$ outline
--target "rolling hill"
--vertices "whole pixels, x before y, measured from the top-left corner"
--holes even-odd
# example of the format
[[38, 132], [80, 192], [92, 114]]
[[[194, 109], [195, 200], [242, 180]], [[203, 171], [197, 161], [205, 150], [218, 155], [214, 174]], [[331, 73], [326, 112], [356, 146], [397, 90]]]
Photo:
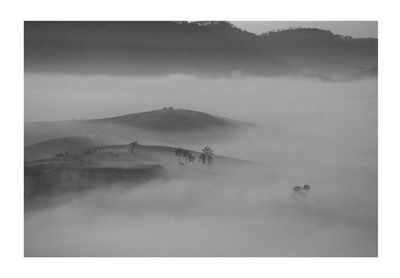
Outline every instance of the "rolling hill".
[[[132, 162], [137, 163], [156, 164], [160, 164], [166, 167], [176, 168], [178, 159], [176, 155], [175, 156], [176, 147], [167, 146], [147, 145], [137, 143], [133, 153], [128, 152], [128, 145], [117, 145], [98, 147], [89, 150], [90, 154], [90, 160], [98, 162], [111, 160], [118, 163], [119, 161], [123, 165]], [[217, 165], [224, 166], [228, 164], [231, 166], [241, 166], [251, 164], [251, 162], [239, 159], [219, 155], [215, 154], [214, 158]], [[195, 157], [195, 161], [192, 162], [194, 167], [201, 167], [198, 157], [201, 151], [189, 150]]]
[[153, 111], [124, 115], [115, 117], [90, 120], [90, 122], [97, 123], [112, 123], [141, 128], [154, 131], [163, 132], [186, 132], [203, 130], [214, 127], [227, 128], [231, 128], [238, 127], [245, 124], [245, 123], [229, 119], [211, 115], [206, 113], [184, 109], [174, 109], [171, 107]]
[[[24, 162], [24, 177], [25, 211], [46, 207], [53, 204], [50, 198], [59, 198], [64, 201], [73, 194], [90, 190], [102, 189], [109, 190], [119, 188], [130, 188], [154, 180], [167, 180], [172, 177], [182, 177], [189, 175], [202, 175], [208, 168], [200, 163], [198, 157], [200, 153], [198, 151], [188, 150], [194, 155], [195, 160], [189, 163], [181, 156], [182, 165], [178, 165], [178, 158], [175, 154], [176, 147], [136, 144], [133, 151], [129, 151], [129, 145], [116, 145], [88, 148], [88, 138], [58, 138], [27, 147], [30, 152], [34, 151], [38, 157], [49, 155], [51, 150], [64, 152], [61, 156], [52, 156], [48, 158]], [[219, 155], [215, 155], [213, 169], [220, 171], [231, 171], [237, 167], [241, 168], [252, 165], [251, 162]], [[79, 153], [65, 153], [66, 149], [83, 150]], [[49, 148], [42, 148], [45, 144], [49, 144]]]
[[[101, 146], [95, 145], [90, 138], [80, 137], [63, 137], [45, 141], [25, 147], [25, 161], [27, 165], [48, 164], [52, 164], [77, 163], [82, 164], [90, 163], [111, 164], [120, 167], [126, 167], [144, 164], [148, 165], [153, 164], [160, 164], [167, 167], [173, 164], [172, 168], [175, 168], [177, 159], [175, 152], [177, 148], [169, 146], [147, 145], [137, 143], [133, 153], [129, 151], [129, 145], [125, 144], [119, 145], [111, 145]], [[246, 164], [250, 162], [234, 158], [217, 155], [214, 156], [220, 165], [227, 164], [235, 165]], [[192, 165], [200, 166], [198, 159], [199, 151], [189, 150], [196, 158]], [[56, 154], [63, 154], [58, 156]]]
[[24, 148], [24, 160], [35, 160], [49, 158], [53, 158], [56, 154], [65, 152], [72, 153], [80, 153], [87, 149], [96, 147], [97, 146], [91, 138], [85, 137], [60, 137], [40, 142], [35, 144], [29, 145]]
[[[161, 140], [164, 142], [175, 142], [178, 140], [189, 142], [200, 141], [204, 138], [224, 138], [243, 127], [250, 126], [250, 124], [243, 122], [196, 111], [184, 109], [179, 109], [166, 108], [158, 110], [130, 114], [107, 118], [86, 120], [57, 121], [39, 122], [29, 122], [25, 123], [25, 146], [60, 137], [82, 137], [97, 138], [96, 145], [104, 145], [116, 143], [128, 142], [132, 140]], [[51, 142], [52, 146], [57, 142]]]

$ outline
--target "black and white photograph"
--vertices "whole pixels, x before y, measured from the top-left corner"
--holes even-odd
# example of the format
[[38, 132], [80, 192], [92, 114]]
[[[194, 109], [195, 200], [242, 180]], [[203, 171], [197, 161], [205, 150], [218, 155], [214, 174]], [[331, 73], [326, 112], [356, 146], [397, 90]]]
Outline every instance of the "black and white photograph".
[[378, 21], [24, 21], [24, 257], [376, 257], [378, 253]]
[[0, 9], [1, 117], [0, 277], [59, 278], [84, 277], [241, 278], [290, 277], [325, 278], [360, 277], [367, 278], [399, 276], [400, 227], [398, 223], [400, 135], [399, 82], [400, 46], [398, 6], [394, 1], [354, 0], [319, 1], [207, 0], [198, 1], [178, 0], [67, 0], [5, 1]]

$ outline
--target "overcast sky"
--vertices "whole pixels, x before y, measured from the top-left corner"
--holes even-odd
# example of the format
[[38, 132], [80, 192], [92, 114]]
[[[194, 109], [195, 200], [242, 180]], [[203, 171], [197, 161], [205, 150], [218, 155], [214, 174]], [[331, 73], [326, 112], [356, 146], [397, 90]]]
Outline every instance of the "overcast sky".
[[233, 24], [240, 28], [248, 31], [254, 33], [259, 34], [270, 31], [278, 29], [284, 29], [292, 27], [313, 27], [330, 30], [334, 33], [345, 35], [349, 35], [355, 37], [371, 37], [378, 38], [378, 25], [377, 21], [232, 21]]

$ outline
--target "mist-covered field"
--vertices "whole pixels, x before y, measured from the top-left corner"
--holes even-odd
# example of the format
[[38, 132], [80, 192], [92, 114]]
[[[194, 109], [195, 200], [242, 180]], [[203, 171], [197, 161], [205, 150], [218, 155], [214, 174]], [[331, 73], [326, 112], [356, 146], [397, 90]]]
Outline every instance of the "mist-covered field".
[[[196, 141], [191, 141], [180, 133], [167, 143], [160, 138], [141, 139], [139, 143], [164, 145], [199, 150], [208, 144], [216, 154], [256, 162], [242, 167], [218, 167], [218, 159], [212, 169], [179, 169], [175, 157], [165, 166], [172, 174], [168, 181], [156, 180], [129, 189], [113, 186], [83, 193], [43, 209], [25, 212], [25, 256], [377, 256], [377, 78], [348, 82], [325, 82], [321, 80], [296, 77], [245, 77], [201, 78], [185, 75], [171, 75], [164, 77], [52, 74], [25, 73], [25, 121], [38, 121], [100, 118], [159, 109], [168, 106], [196, 110], [249, 123], [252, 125], [222, 139], [209, 138], [205, 133]], [[291, 198], [293, 186], [311, 185], [306, 198], [295, 200]], [[131, 141], [141, 136], [133, 132]]]

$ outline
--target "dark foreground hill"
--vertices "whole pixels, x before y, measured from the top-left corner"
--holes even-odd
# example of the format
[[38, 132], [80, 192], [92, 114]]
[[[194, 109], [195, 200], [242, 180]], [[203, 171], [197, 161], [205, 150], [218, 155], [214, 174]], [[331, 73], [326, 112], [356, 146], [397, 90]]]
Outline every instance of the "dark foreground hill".
[[165, 169], [159, 165], [143, 165], [145, 164], [130, 165], [126, 167], [115, 166], [98, 163], [91, 163], [74, 160], [48, 160], [44, 161], [25, 162], [24, 173], [24, 188], [25, 210], [28, 211], [35, 208], [42, 208], [72, 197], [77, 194], [82, 194], [90, 190], [96, 190], [101, 189], [106, 190], [131, 188], [155, 179], [168, 179], [168, 175]]
[[138, 22], [25, 22], [25, 70], [29, 72], [54, 72], [96, 74], [128, 74], [165, 75], [178, 73], [211, 76], [224, 76], [234, 74], [265, 76], [308, 73], [317, 74], [336, 74], [362, 71], [377, 65], [377, 39], [372, 38], [358, 39], [334, 34], [330, 31], [313, 28], [300, 28], [270, 32], [259, 36], [242, 30], [227, 22], [149, 22], [142, 21]]
[[[177, 147], [144, 145], [136, 143], [132, 150], [129, 145], [117, 145], [89, 148], [80, 153], [64, 153], [51, 158], [31, 161], [25, 161], [24, 176], [25, 210], [36, 209], [59, 203], [60, 200], [64, 200], [91, 190], [116, 190], [130, 188], [154, 180], [166, 180], [184, 175], [195, 175], [210, 174], [208, 167], [199, 163], [199, 151], [189, 150], [194, 157], [194, 161], [188, 162], [184, 157], [178, 158], [175, 153]], [[212, 169], [219, 172], [228, 171], [253, 165], [249, 162], [215, 154]]]

